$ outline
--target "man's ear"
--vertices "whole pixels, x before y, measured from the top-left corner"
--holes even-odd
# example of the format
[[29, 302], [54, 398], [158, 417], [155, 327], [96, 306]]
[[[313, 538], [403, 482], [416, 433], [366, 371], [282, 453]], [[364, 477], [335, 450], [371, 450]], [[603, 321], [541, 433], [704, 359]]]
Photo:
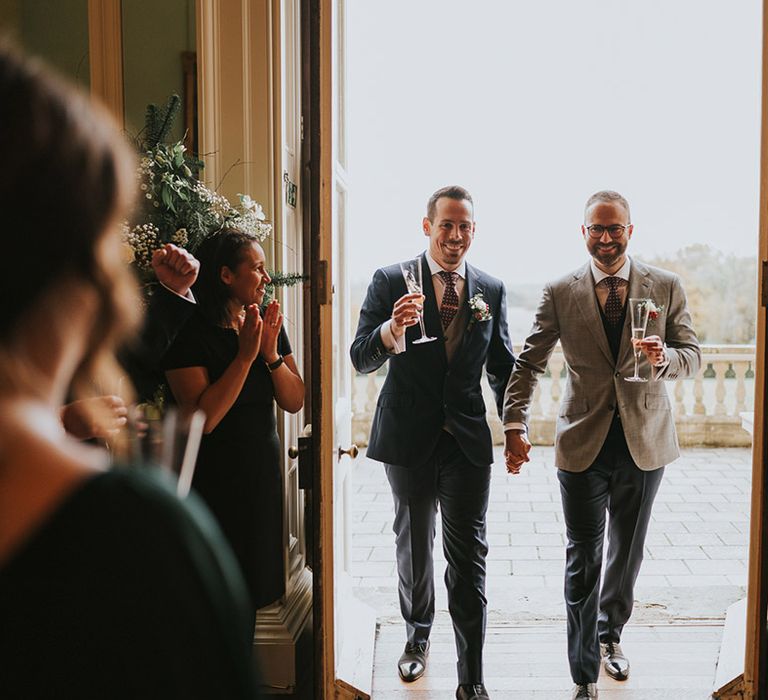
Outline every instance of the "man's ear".
[[422, 225], [423, 231], [425, 236], [430, 236], [432, 223], [428, 217], [424, 217], [422, 221]]
[[628, 227], [627, 234], [627, 238], [628, 240], [631, 239], [634, 228], [633, 224], [629, 224]]

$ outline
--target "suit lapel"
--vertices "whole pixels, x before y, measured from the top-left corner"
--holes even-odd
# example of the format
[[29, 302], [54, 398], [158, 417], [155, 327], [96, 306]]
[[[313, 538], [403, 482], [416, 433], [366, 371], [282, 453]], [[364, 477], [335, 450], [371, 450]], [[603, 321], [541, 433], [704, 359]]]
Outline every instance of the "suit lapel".
[[614, 359], [609, 346], [599, 309], [594, 287], [594, 282], [589, 262], [575, 274], [575, 280], [570, 284], [574, 302], [579, 310], [586, 327], [592, 335], [597, 345], [611, 364], [614, 365]]
[[631, 298], [651, 298], [651, 293], [653, 285], [653, 281], [650, 276], [650, 272], [646, 266], [631, 258], [630, 277], [627, 292], [627, 309], [618, 356], [619, 366], [626, 361], [627, 355], [631, 354], [632, 350], [631, 339], [631, 310], [628, 305]]

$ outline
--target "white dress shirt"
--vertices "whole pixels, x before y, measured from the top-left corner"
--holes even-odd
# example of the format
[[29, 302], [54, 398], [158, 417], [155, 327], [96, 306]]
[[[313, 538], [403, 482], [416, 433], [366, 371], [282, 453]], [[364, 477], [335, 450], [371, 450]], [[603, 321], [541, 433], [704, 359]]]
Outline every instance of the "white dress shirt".
[[[381, 326], [381, 338], [385, 348], [390, 354], [398, 354], [406, 351], [405, 333], [397, 340], [391, 330], [392, 319], [391, 318]], [[429, 267], [438, 310], [440, 308], [445, 288], [445, 283], [439, 273], [444, 270], [432, 257], [426, 250], [426, 260]], [[466, 263], [463, 259], [460, 265], [454, 272], [458, 275], [454, 282], [455, 290], [460, 300], [464, 291], [466, 276]], [[427, 281], [423, 279], [423, 286]]]

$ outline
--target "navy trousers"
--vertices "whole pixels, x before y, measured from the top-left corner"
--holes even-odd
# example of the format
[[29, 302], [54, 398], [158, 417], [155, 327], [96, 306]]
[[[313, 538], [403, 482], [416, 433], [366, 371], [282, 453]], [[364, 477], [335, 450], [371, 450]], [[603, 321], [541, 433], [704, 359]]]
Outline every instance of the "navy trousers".
[[[565, 593], [567, 616], [568, 655], [571, 673], [574, 683], [594, 683], [598, 679], [600, 664], [599, 642], [619, 642], [623, 628], [631, 615], [634, 599], [634, 586], [643, 558], [643, 551], [653, 503], [663, 475], [664, 467], [649, 471], [639, 470], [630, 456], [620, 422], [617, 417], [597, 458], [587, 470], [577, 473], [559, 470], [558, 475], [567, 534]], [[602, 588], [600, 584], [606, 517], [609, 513], [607, 558]]]
[[444, 431], [433, 454], [426, 463], [418, 467], [385, 465], [394, 500], [396, 545], [400, 608], [406, 624], [408, 643], [420, 643], [428, 640], [433, 620], [435, 603], [433, 549], [438, 505], [442, 519], [444, 552], [447, 563], [445, 574], [449, 608], [454, 629], [458, 660], [458, 683], [483, 683], [482, 656], [486, 623], [486, 599], [485, 594], [487, 542], [486, 531], [486, 515], [489, 497], [491, 467], [477, 467], [467, 460], [453, 436]]

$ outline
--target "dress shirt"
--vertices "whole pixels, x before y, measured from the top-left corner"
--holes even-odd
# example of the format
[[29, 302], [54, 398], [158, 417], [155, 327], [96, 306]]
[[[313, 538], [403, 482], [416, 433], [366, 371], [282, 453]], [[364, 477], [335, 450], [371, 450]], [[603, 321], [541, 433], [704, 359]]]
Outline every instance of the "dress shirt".
[[[381, 336], [385, 349], [392, 354], [398, 354], [406, 350], [405, 333], [397, 340], [391, 330], [392, 319], [390, 319], [381, 326]], [[444, 270], [432, 257], [427, 250], [426, 258], [430, 271], [438, 309], [440, 308], [445, 288], [445, 284], [439, 273]], [[466, 282], [466, 263], [463, 259], [460, 265], [454, 272], [459, 276], [455, 279], [454, 284], [458, 298], [461, 300]]]
[[190, 288], [185, 295], [182, 295], [177, 292], [161, 282], [158, 281], [161, 286], [162, 286], [171, 293], [196, 305], [196, 301], [192, 293]]

